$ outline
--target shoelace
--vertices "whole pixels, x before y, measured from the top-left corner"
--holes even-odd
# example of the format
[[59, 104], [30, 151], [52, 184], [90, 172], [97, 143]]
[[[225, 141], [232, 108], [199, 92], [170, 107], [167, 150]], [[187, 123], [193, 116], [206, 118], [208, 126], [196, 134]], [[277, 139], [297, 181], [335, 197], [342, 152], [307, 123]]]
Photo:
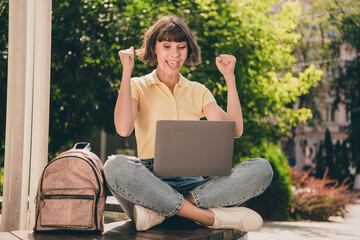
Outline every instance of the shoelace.
[[218, 223], [217, 221], [218, 225], [219, 225], [226, 228], [242, 228], [242, 221], [239, 219], [232, 217], [234, 218], [228, 217], [224, 217], [223, 219], [219, 217], [217, 217]]

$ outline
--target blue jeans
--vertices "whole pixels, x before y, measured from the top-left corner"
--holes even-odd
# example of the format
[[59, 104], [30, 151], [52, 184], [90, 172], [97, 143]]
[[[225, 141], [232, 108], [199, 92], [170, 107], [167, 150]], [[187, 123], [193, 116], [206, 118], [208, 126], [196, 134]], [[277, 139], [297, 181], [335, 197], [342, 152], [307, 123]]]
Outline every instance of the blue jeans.
[[152, 162], [148, 160], [139, 160], [139, 158], [122, 155], [113, 155], [105, 162], [104, 169], [105, 177], [110, 190], [121, 206], [129, 218], [133, 219], [133, 208], [134, 204], [143, 206], [161, 213], [162, 214], [169, 217], [176, 215], [181, 208], [185, 194], [191, 194], [195, 201], [197, 207], [206, 209], [210, 208], [228, 206], [238, 206], [250, 199], [263, 193], [267, 187], [271, 184], [273, 173], [271, 166], [265, 159], [257, 158], [250, 159], [234, 167], [229, 176], [219, 176], [207, 178], [195, 177], [159, 178], [152, 173]]

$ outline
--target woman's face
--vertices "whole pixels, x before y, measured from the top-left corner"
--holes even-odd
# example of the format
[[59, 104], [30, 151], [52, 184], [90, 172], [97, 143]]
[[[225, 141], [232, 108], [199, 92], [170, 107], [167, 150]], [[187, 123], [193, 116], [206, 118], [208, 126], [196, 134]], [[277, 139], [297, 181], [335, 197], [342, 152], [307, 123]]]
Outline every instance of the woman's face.
[[187, 42], [175, 42], [164, 41], [160, 42], [156, 42], [155, 49], [155, 53], [157, 57], [157, 71], [161, 71], [163, 74], [172, 75], [177, 75], [179, 72], [182, 66], [185, 62], [187, 58], [188, 52], [188, 46]]

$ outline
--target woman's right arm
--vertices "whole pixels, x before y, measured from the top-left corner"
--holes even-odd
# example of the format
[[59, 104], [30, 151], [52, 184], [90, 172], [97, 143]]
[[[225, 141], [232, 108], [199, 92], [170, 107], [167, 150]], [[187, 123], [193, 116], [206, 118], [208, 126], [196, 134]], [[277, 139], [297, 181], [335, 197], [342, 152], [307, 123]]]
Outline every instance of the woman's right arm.
[[126, 137], [130, 135], [134, 128], [135, 121], [136, 115], [138, 108], [138, 101], [132, 98], [131, 91], [131, 84], [130, 80], [133, 68], [134, 68], [134, 48], [132, 47], [125, 50], [120, 50], [118, 54], [119, 54], [123, 68], [121, 84], [115, 108], [114, 113], [114, 121], [117, 133], [122, 136]]

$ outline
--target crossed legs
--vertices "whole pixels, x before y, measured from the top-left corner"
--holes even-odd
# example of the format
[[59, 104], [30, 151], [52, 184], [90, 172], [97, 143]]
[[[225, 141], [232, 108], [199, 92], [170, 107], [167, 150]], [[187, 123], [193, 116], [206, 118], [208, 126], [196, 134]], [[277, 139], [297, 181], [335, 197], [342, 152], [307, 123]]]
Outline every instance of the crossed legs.
[[189, 194], [185, 196], [185, 197], [181, 208], [177, 214], [179, 216], [190, 219], [199, 223], [204, 226], [212, 226], [214, 223], [214, 213], [208, 209], [204, 209], [197, 207], [194, 199], [191, 194]]
[[[269, 163], [263, 159], [251, 159], [234, 167], [230, 176], [226, 177], [217, 177], [212, 179], [197, 187], [184, 197], [165, 183], [156, 177], [142, 165], [138, 159], [121, 155], [110, 157], [105, 164], [105, 176], [109, 187], [129, 217], [133, 219], [132, 206], [136, 205], [143, 206], [143, 211], [139, 208], [137, 212], [142, 212], [146, 214], [151, 211], [158, 213], [161, 219], [157, 224], [164, 220], [165, 216], [170, 217], [176, 215], [190, 219], [204, 226], [215, 226], [218, 219], [229, 218], [230, 214], [236, 214], [241, 217], [239, 221], [249, 217], [253, 213], [244, 208], [238, 208], [234, 207], [225, 209], [220, 207], [227, 206], [238, 206], [249, 199], [260, 194], [270, 185], [272, 177], [272, 170]], [[130, 206], [125, 206], [124, 201]], [[231, 223], [228, 227], [233, 227]]]

